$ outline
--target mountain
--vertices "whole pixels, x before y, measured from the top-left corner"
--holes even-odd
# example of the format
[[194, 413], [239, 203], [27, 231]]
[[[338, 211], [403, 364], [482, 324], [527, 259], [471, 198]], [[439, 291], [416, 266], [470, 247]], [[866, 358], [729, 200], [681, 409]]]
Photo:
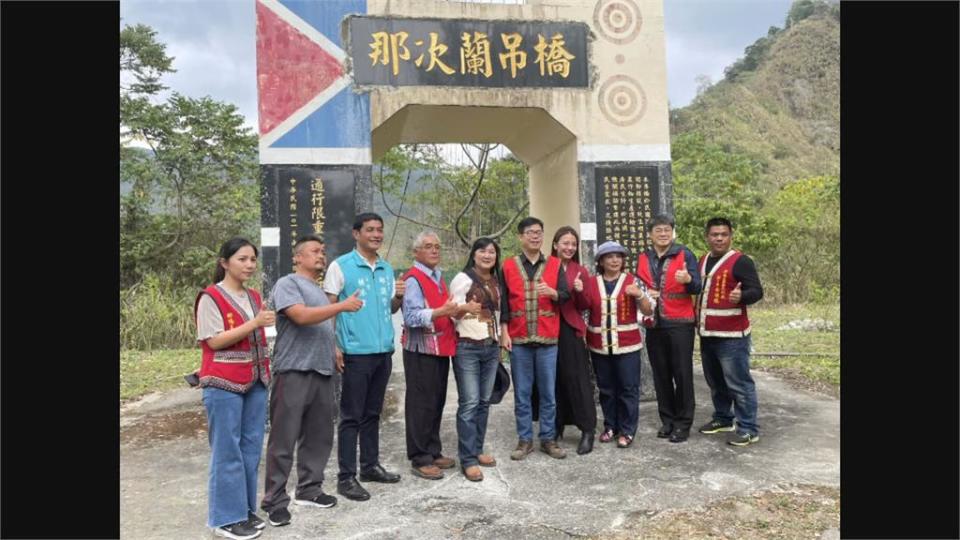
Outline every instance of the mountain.
[[671, 138], [688, 133], [699, 133], [708, 141], [747, 155], [761, 164], [763, 185], [772, 191], [795, 179], [821, 175], [839, 175], [840, 153], [840, 23], [839, 6], [818, 0], [797, 0], [789, 12], [785, 29], [774, 28], [745, 50], [745, 56], [727, 68], [725, 79], [706, 88], [687, 107], [671, 110]]

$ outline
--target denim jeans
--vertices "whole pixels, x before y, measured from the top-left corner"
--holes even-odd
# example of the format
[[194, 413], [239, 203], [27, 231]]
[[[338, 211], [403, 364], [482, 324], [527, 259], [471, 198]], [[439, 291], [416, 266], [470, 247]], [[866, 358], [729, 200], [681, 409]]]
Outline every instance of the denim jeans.
[[557, 345], [531, 347], [514, 344], [511, 353], [511, 371], [515, 393], [515, 413], [518, 436], [520, 440], [533, 441], [531, 396], [533, 383], [536, 379], [539, 394], [539, 420], [540, 424], [539, 437], [541, 441], [556, 439], [555, 428], [556, 405], [555, 401]]
[[591, 352], [604, 419], [604, 430], [611, 429], [618, 434], [635, 436], [638, 423], [640, 388], [640, 351], [634, 351], [629, 353], [608, 355]]
[[703, 369], [706, 380], [711, 389], [711, 395], [714, 407], [714, 419], [728, 424], [735, 418], [730, 409], [736, 414], [737, 432], [758, 435], [758, 427], [756, 422], [758, 403], [755, 384], [750, 373], [749, 358], [751, 347], [751, 336], [739, 338], [701, 337], [701, 353]]
[[458, 436], [458, 457], [463, 468], [478, 465], [478, 456], [482, 453], [487, 425], [491, 394], [494, 386], [500, 354], [497, 342], [486, 346], [472, 343], [460, 342], [457, 347], [457, 352], [453, 364], [453, 368], [458, 390], [457, 430]]
[[265, 425], [267, 388], [258, 381], [244, 395], [212, 387], [204, 387], [202, 400], [206, 409], [208, 426], [208, 437], [211, 448], [208, 491], [208, 526], [214, 528], [246, 520], [249, 512], [256, 511], [258, 465], [262, 454]]

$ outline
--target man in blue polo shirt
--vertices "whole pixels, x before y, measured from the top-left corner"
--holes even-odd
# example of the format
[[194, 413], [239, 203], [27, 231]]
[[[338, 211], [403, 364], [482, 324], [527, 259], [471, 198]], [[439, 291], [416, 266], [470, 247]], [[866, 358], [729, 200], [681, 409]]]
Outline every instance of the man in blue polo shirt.
[[404, 291], [404, 281], [395, 280], [392, 265], [379, 257], [377, 252], [383, 241], [383, 219], [375, 213], [361, 213], [355, 220], [352, 233], [356, 243], [355, 249], [331, 262], [324, 280], [324, 291], [332, 303], [341, 301], [357, 292], [364, 305], [359, 311], [338, 313], [335, 324], [337, 342], [336, 367], [343, 374], [338, 435], [339, 474], [337, 492], [349, 499], [360, 501], [368, 500], [370, 496], [357, 480], [357, 447], [359, 438], [360, 480], [387, 483], [399, 482], [400, 475], [386, 471], [379, 463], [379, 422], [386, 389], [392, 369], [392, 356], [394, 349], [394, 331], [391, 315], [400, 308]]

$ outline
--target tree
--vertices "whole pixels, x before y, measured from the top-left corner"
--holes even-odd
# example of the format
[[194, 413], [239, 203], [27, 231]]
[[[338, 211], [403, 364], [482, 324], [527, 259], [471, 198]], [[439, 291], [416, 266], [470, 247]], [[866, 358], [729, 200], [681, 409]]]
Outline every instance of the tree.
[[173, 58], [167, 55], [154, 30], [144, 25], [126, 26], [120, 32], [120, 183], [131, 187], [120, 201], [121, 235], [121, 287], [133, 285], [151, 272], [167, 276], [177, 285], [199, 286], [208, 281], [217, 248], [227, 237], [240, 234], [252, 237], [259, 217], [258, 192], [257, 137], [245, 124], [235, 105], [215, 101], [212, 97], [192, 98], [175, 92], [162, 102], [158, 95], [167, 88], [161, 83], [162, 76], [173, 71]]
[[[491, 154], [498, 145], [488, 144], [461, 145], [471, 165], [457, 166], [444, 162], [435, 145], [401, 145], [393, 148], [374, 165], [374, 180], [381, 193], [381, 200], [388, 213], [398, 220], [391, 237], [395, 237], [401, 222], [414, 225], [419, 229], [431, 229], [438, 233], [445, 246], [444, 258], [447, 263], [461, 264], [461, 257], [478, 237], [484, 236], [499, 239], [502, 249], [512, 249], [516, 240], [510, 232], [514, 222], [522, 216], [528, 205], [527, 187], [528, 183], [527, 167], [516, 158], [492, 159]], [[392, 238], [389, 251], [394, 251]]]
[[772, 210], [778, 217], [779, 236], [783, 241], [774, 256], [769, 259], [767, 269], [778, 276], [779, 291], [775, 291], [780, 300], [788, 302], [809, 301], [838, 301], [840, 292], [840, 179], [834, 176], [820, 176], [793, 181], [787, 184], [777, 193], [772, 202]]
[[706, 252], [707, 246], [703, 236], [703, 225], [712, 217], [722, 216], [732, 220], [736, 229], [738, 246], [756, 256], [762, 256], [780, 245], [774, 218], [763, 213], [764, 199], [759, 186], [760, 165], [747, 157], [715, 144], [706, 142], [702, 135], [689, 133], [675, 137], [672, 144], [674, 195], [678, 239], [699, 254]]

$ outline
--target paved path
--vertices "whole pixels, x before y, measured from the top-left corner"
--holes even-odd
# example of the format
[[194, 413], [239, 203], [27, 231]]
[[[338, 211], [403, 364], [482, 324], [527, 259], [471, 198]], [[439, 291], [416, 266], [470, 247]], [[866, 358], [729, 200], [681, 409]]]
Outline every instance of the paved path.
[[[761, 443], [743, 449], [724, 445], [724, 435], [707, 436], [694, 432], [686, 443], [673, 444], [657, 437], [656, 402], [641, 402], [638, 438], [628, 450], [597, 442], [593, 453], [578, 457], [574, 451], [580, 433], [570, 426], [562, 445], [569, 451], [566, 460], [554, 460], [537, 450], [522, 462], [512, 462], [508, 455], [516, 443], [512, 391], [491, 410], [486, 449], [500, 461], [496, 468], [483, 470], [487, 479], [480, 483], [469, 482], [454, 468], [440, 481], [423, 480], [410, 474], [404, 444], [402, 360], [396, 355], [381, 428], [381, 463], [403, 476], [398, 485], [365, 484], [373, 498], [359, 503], [340, 497], [336, 508], [318, 509], [291, 505], [292, 525], [280, 528], [267, 527], [261, 539], [366, 538], [417, 539], [434, 538], [548, 538], [592, 536], [609, 532], [631, 517], [670, 508], [696, 507], [721, 498], [747, 494], [785, 482], [840, 486], [839, 400], [791, 388], [773, 375], [755, 372], [760, 402]], [[206, 521], [206, 483], [209, 454], [200, 391], [183, 388], [129, 405], [121, 411], [120, 514], [121, 536], [127, 538], [212, 538]], [[456, 386], [451, 372], [441, 434], [445, 454], [456, 457]], [[711, 411], [708, 388], [695, 361], [697, 409], [694, 426], [709, 420]], [[335, 451], [326, 469], [326, 491], [335, 495], [336, 459]]]

